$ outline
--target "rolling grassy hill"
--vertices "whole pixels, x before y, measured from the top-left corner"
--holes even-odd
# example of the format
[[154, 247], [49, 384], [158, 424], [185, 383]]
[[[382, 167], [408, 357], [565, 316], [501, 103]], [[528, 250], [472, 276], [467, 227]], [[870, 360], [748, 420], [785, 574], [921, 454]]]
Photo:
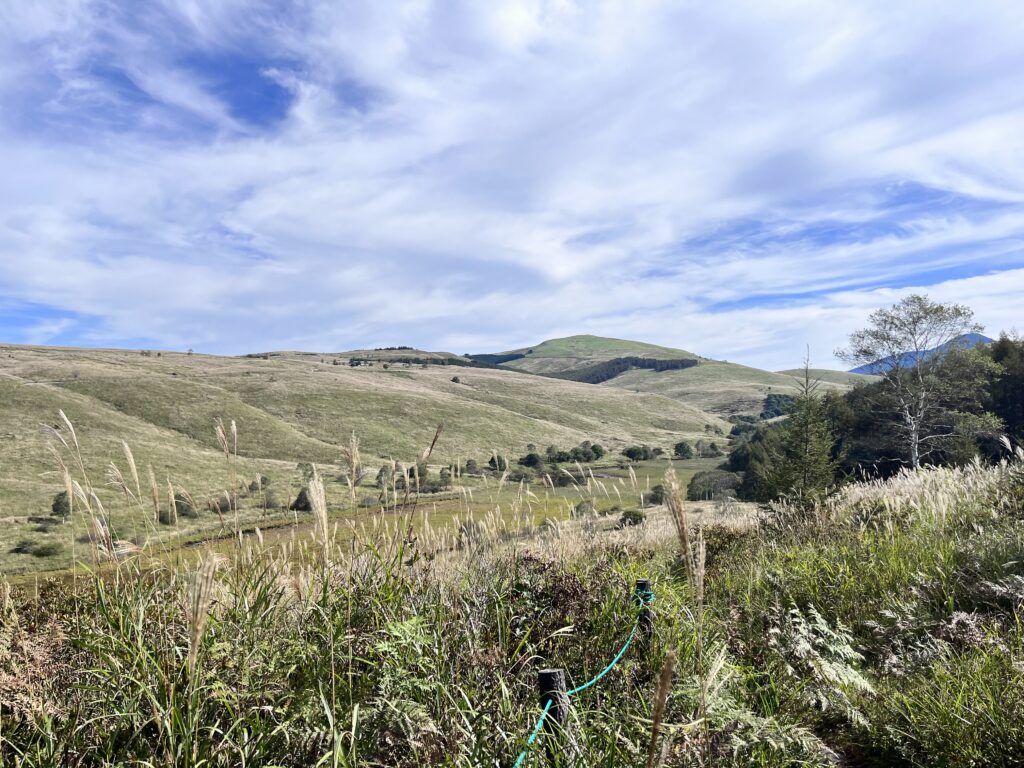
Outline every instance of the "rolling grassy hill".
[[[44, 535], [31, 516], [47, 516], [53, 496], [64, 486], [48, 444], [52, 440], [40, 425], [57, 425], [62, 408], [76, 427], [92, 482], [105, 506], [118, 506], [105, 475], [112, 460], [127, 474], [121, 439], [130, 443], [142, 477], [142, 495], [148, 500], [148, 467], [152, 466], [162, 498], [166, 499], [168, 481], [200, 498], [211, 498], [228, 487], [230, 472], [214, 432], [214, 420], [237, 421], [239, 432], [237, 474], [243, 478], [266, 474], [285, 502], [298, 488], [297, 462], [316, 462], [330, 475], [353, 432], [360, 438], [364, 463], [375, 470], [385, 457], [410, 462], [430, 443], [438, 422], [446, 427], [432, 459], [438, 464], [469, 458], [485, 461], [493, 450], [513, 457], [523, 454], [528, 443], [569, 448], [585, 440], [599, 441], [613, 452], [635, 442], [668, 448], [681, 437], [704, 435], [705, 425], [728, 427], [722, 420], [672, 399], [491, 368], [392, 364], [355, 368], [333, 364], [334, 356], [287, 353], [235, 358], [167, 353], [143, 357], [138, 351], [43, 348], [5, 346], [0, 349], [0, 523], [0, 570], [21, 570], [34, 565], [32, 555], [10, 553], [22, 541]], [[347, 491], [334, 481], [328, 489], [340, 498]]]
[[682, 402], [707, 412], [725, 416], [736, 414], [757, 414], [761, 412], [766, 396], [770, 394], [794, 394], [798, 391], [797, 380], [792, 377], [726, 362], [706, 361], [693, 368], [677, 371], [656, 372], [645, 370], [631, 370], [602, 385], [625, 389], [638, 393], [659, 394]]
[[[524, 354], [521, 358], [502, 363], [504, 367], [546, 375], [563, 375], [568, 371], [584, 369], [597, 363], [625, 357], [636, 357], [666, 360], [695, 360], [698, 364], [684, 369], [658, 371], [636, 368], [621, 373], [601, 384], [605, 388], [625, 389], [636, 393], [657, 394], [679, 401], [702, 411], [724, 417], [735, 414], [759, 414], [767, 394], [793, 394], [797, 392], [797, 381], [790, 371], [775, 373], [732, 363], [707, 359], [685, 350], [675, 349], [638, 342], [584, 335], [546, 341], [538, 345], [504, 354]], [[847, 388], [866, 377], [834, 371], [820, 371], [822, 384], [827, 387]]]
[[[811, 368], [810, 373], [812, 381], [818, 381], [823, 385], [833, 385], [841, 387], [850, 387], [878, 380], [878, 376], [828, 369]], [[800, 368], [779, 371], [778, 373], [790, 376], [802, 381], [804, 375], [804, 370]]]
[[523, 354], [522, 358], [503, 363], [503, 367], [541, 374], [559, 373], [622, 357], [636, 357], [658, 359], [698, 359], [697, 355], [684, 350], [674, 349], [640, 342], [587, 335], [578, 335], [545, 341], [533, 347], [510, 351], [502, 355]]
[[[42, 425], [56, 425], [63, 409], [79, 431], [88, 473], [103, 504], [119, 511], [112, 516], [122, 535], [138, 540], [188, 536], [217, 525], [217, 517], [181, 521], [173, 530], [126, 512], [106, 478], [112, 461], [127, 474], [122, 439], [131, 446], [140, 470], [144, 506], [150, 505], [149, 468], [164, 504], [171, 493], [185, 488], [202, 502], [222, 495], [232, 482], [262, 474], [270, 479], [279, 501], [293, 499], [301, 483], [297, 463], [317, 462], [331, 478], [327, 492], [340, 506], [349, 496], [334, 469], [353, 432], [360, 438], [364, 463], [373, 469], [389, 458], [410, 462], [430, 443], [439, 422], [446, 428], [432, 460], [439, 465], [473, 458], [483, 462], [495, 450], [510, 457], [523, 454], [528, 443], [569, 448], [585, 440], [599, 442], [615, 453], [627, 444], [644, 443], [669, 449], [680, 438], [694, 439], [729, 426], [721, 417], [734, 413], [759, 413], [766, 394], [796, 392], [797, 382], [791, 372], [775, 373], [701, 358], [689, 352], [628, 341], [584, 336], [546, 341], [501, 366], [473, 367], [470, 357], [408, 349], [370, 350], [331, 354], [280, 352], [234, 357], [110, 350], [0, 346], [0, 551], [0, 570], [24, 570], [39, 566], [32, 554], [12, 552], [27, 541], [48, 540], [42, 519], [63, 483]], [[677, 370], [629, 369], [597, 386], [553, 377], [623, 358], [695, 361], [693, 367]], [[238, 459], [230, 466], [220, 449], [213, 425], [217, 418], [239, 427]], [[825, 371], [826, 385], [844, 387], [864, 377]], [[374, 360], [373, 365], [348, 366], [350, 358]], [[401, 362], [403, 357], [431, 361], [426, 365]], [[249, 501], [250, 523], [260, 519]]]
[[310, 353], [270, 353], [274, 356], [315, 358], [342, 359], [356, 358], [366, 360], [389, 362], [401, 362], [406, 359], [428, 360], [439, 363], [446, 362], [453, 363], [472, 364], [471, 360], [464, 356], [442, 351], [429, 351], [408, 347], [354, 350], [328, 355], [318, 355]]

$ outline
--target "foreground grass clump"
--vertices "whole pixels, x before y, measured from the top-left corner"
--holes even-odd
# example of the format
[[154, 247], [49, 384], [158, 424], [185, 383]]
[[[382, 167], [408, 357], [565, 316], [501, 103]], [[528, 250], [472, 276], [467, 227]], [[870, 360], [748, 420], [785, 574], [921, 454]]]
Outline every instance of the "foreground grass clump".
[[[573, 697], [567, 742], [552, 745], [558, 761], [590, 766], [795, 766], [799, 765], [1008, 766], [1024, 762], [1024, 635], [1020, 624], [1024, 602], [1024, 454], [996, 466], [921, 471], [881, 483], [858, 484], [815, 508], [778, 504], [753, 526], [705, 527], [687, 514], [676, 477], [666, 477], [666, 509], [655, 508], [638, 524], [619, 528], [614, 518], [576, 520], [522, 536], [476, 535], [438, 546], [397, 517], [344, 539], [330, 528], [319, 477], [309, 484], [316, 526], [311, 537], [272, 547], [258, 537], [239, 543], [231, 557], [211, 556], [185, 569], [142, 569], [130, 558], [103, 572], [45, 586], [40, 595], [5, 596], [0, 614], [0, 759], [18, 765], [512, 766], [539, 714], [535, 681], [540, 667], [564, 667], [572, 688], [600, 673], [623, 645], [638, 615], [629, 595], [637, 577], [654, 580], [656, 629], [648, 645], [638, 641], [600, 682]], [[528, 753], [525, 765], [544, 764], [544, 740]]]
[[[711, 581], [718, 589], [715, 598], [738, 615], [734, 647], [753, 664], [765, 665], [765, 637], [780, 633], [776, 614], [788, 606], [791, 613], [811, 608], [845, 631], [842, 636], [857, 653], [866, 685], [852, 697], [846, 684], [832, 696], [823, 696], [811, 678], [827, 676], [827, 659], [813, 661], [814, 674], [801, 674], [798, 666], [768, 672], [770, 690], [789, 677], [788, 690], [772, 699], [780, 711], [802, 711], [801, 720], [810, 716], [817, 731], [855, 763], [869, 765], [1017, 765], [1024, 762], [1024, 728], [1018, 716], [1024, 692], [1024, 530], [1020, 502], [1024, 481], [1024, 455], [1019, 451], [1014, 459], [993, 467], [924, 470], [888, 481], [853, 486], [829, 504], [807, 511], [781, 504], [768, 511], [760, 532], [767, 540], [747, 552], [748, 561], [732, 556]], [[819, 632], [820, 647], [835, 650], [838, 637]], [[813, 636], [805, 641], [804, 650], [815, 647]]]
[[[451, 581], [440, 581], [415, 564], [416, 546], [392, 538], [365, 544], [343, 562], [329, 545], [310, 564], [294, 565], [293, 553], [272, 554], [254, 547], [233, 564], [210, 559], [193, 572], [142, 572], [124, 565], [108, 579], [95, 579], [76, 590], [57, 584], [44, 597], [64, 638], [46, 651], [62, 658], [75, 687], [51, 688], [47, 672], [29, 669], [17, 658], [34, 648], [22, 621], [10, 632], [8, 668], [23, 671], [38, 705], [4, 709], [3, 756], [26, 765], [48, 765], [73, 752], [86, 764], [145, 762], [160, 765], [312, 765], [322, 761], [342, 765], [493, 764], [517, 753], [536, 713], [534, 671], [543, 660], [564, 664], [572, 680], [579, 681], [600, 671], [624, 640], [636, 616], [628, 598], [634, 563], [625, 553], [605, 553], [568, 567], [536, 554], [494, 558], [460, 571]], [[608, 755], [604, 765], [628, 764], [638, 753], [644, 730], [634, 685], [641, 673], [633, 659], [605, 680], [600, 692], [580, 700], [581, 715], [590, 706], [584, 751]]]

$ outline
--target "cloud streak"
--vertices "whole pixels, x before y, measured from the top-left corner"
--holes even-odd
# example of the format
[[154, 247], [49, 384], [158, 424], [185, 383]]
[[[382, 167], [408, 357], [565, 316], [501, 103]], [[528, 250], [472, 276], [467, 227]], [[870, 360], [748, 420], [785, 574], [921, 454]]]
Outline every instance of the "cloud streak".
[[23, 307], [0, 324], [9, 340], [189, 347], [218, 352], [408, 344], [463, 352], [518, 347], [555, 335], [583, 332], [636, 337], [765, 367], [786, 368], [799, 360], [807, 342], [820, 365], [874, 306], [917, 288], [943, 298], [968, 297], [991, 332], [1013, 324], [1024, 259], [1024, 16], [1018, 3], [869, 3], [840, 8], [804, 3], [517, 2], [503, 3], [156, 3], [140, 14], [125, 4], [66, 1], [38, 9], [10, 4], [0, 44], [0, 151], [6, 172], [0, 182], [0, 301], [39, 308], [38, 322], [25, 324]]

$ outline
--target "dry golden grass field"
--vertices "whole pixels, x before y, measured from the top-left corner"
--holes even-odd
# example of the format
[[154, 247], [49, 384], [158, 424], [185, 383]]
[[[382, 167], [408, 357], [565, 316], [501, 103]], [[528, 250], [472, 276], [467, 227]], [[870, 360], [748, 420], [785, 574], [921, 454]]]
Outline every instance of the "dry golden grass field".
[[[709, 430], [727, 431], [729, 425], [718, 417], [670, 398], [498, 369], [394, 364], [352, 368], [338, 356], [283, 353], [257, 357], [220, 357], [177, 353], [3, 346], [0, 353], [0, 567], [9, 573], [64, 567], [72, 556], [68, 533], [48, 519], [52, 500], [63, 488], [62, 473], [51, 452], [53, 427], [64, 428], [59, 414], [64, 411], [81, 442], [84, 467], [119, 536], [139, 544], [153, 539], [180, 542], [215, 534], [225, 523], [214, 513], [179, 519], [174, 526], [159, 525], [157, 508], [176, 493], [190, 494], [199, 508], [262, 475], [277, 503], [289, 504], [303, 483], [299, 463], [317, 463], [325, 477], [331, 508], [351, 508], [378, 492], [373, 485], [377, 469], [386, 461], [415, 462], [442, 423], [445, 428], [430, 461], [435, 477], [441, 466], [474, 459], [484, 466], [493, 452], [515, 459], [531, 444], [569, 448], [589, 439], [607, 447], [609, 461], [626, 445], [644, 443], [670, 450], [676, 439], [701, 437]], [[152, 497], [150, 473], [161, 502], [148, 505], [148, 519], [136, 505], [125, 505], [109, 479], [112, 464], [128, 477], [125, 443], [129, 447], [141, 478], [141, 496]], [[249, 499], [244, 490], [234, 510], [246, 525], [288, 522], [289, 515], [268, 510], [263, 491]], [[341, 455], [354, 434], [359, 442], [363, 466], [370, 472], [355, 493], [339, 478]], [[214, 427], [217, 420], [238, 428], [237, 454], [223, 455]], [[433, 499], [442, 517], [459, 511], [452, 498]], [[84, 544], [88, 537], [85, 521], [76, 519], [74, 537]], [[567, 505], [561, 502], [537, 514], [564, 514]]]

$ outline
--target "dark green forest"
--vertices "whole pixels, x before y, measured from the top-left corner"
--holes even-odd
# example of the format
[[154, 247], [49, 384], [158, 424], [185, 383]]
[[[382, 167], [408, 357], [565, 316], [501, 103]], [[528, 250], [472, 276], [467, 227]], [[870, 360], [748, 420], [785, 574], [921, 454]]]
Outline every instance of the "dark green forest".
[[911, 446], [906, 437], [906, 418], [894, 396], [894, 389], [907, 386], [906, 380], [924, 380], [931, 403], [921, 426], [920, 465], [963, 465], [978, 456], [987, 461], [997, 460], [1008, 452], [1008, 444], [1024, 442], [1024, 339], [1004, 333], [993, 344], [968, 350], [954, 350], [917, 368], [893, 372], [891, 377], [862, 385], [844, 393], [817, 391], [814, 381], [788, 405], [789, 417], [779, 423], [761, 423], [738, 419], [732, 431], [733, 447], [722, 469], [743, 476], [736, 495], [745, 500], [766, 501], [792, 494], [822, 494], [852, 479], [886, 478], [912, 465]]

